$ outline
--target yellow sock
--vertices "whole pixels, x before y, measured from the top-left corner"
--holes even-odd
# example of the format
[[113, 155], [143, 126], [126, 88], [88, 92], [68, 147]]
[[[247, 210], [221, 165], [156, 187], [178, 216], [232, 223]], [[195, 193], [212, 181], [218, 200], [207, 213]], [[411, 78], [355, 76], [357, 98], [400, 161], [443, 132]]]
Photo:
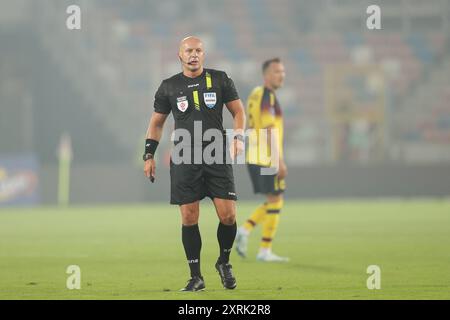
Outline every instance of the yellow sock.
[[264, 204], [255, 209], [254, 211], [249, 218], [244, 224], [243, 227], [249, 232], [251, 232], [255, 226], [263, 221], [266, 214], [266, 203], [264, 203]]
[[279, 222], [280, 216], [280, 212], [283, 206], [283, 198], [280, 201], [272, 203], [268, 203], [266, 207], [266, 213], [263, 226], [262, 238], [260, 246], [261, 248], [270, 249], [272, 246], [272, 242], [275, 236]]

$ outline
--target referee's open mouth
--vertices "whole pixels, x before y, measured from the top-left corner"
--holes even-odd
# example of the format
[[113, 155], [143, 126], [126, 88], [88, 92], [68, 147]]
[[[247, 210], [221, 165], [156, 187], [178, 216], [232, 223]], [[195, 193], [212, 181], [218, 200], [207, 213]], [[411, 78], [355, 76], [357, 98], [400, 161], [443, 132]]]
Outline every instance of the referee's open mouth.
[[188, 64], [192, 66], [196, 66], [200, 63], [199, 62], [198, 60], [192, 60], [194, 61], [190, 61]]

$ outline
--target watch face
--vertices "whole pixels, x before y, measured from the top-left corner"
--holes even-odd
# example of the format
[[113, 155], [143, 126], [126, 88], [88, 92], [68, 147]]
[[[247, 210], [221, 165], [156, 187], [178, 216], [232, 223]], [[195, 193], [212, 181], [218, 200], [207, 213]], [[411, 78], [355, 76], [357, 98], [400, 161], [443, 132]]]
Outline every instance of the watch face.
[[145, 161], [153, 158], [154, 157], [150, 154], [146, 154], [143, 156], [143, 160]]

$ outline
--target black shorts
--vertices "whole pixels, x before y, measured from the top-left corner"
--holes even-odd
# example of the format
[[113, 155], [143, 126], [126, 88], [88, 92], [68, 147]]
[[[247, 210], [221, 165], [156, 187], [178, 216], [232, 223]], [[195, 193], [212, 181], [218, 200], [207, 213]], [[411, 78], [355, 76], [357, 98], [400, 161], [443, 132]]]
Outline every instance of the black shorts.
[[231, 164], [174, 164], [171, 160], [170, 165], [171, 189], [171, 196], [170, 203], [177, 205], [186, 204], [201, 200], [207, 196], [212, 199], [216, 198], [233, 200], [237, 200], [234, 182], [233, 170]]
[[272, 194], [277, 195], [283, 193], [285, 190], [285, 179], [279, 179], [277, 175], [261, 175], [261, 169], [265, 167], [253, 164], [248, 164], [247, 167], [249, 172], [253, 187], [255, 193], [268, 194]]

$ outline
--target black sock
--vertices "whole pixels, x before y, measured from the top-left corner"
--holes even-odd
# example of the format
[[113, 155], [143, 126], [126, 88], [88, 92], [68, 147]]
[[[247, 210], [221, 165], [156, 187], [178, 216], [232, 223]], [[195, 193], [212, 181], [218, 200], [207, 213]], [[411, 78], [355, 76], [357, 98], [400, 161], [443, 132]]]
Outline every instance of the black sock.
[[182, 226], [182, 240], [191, 273], [191, 277], [197, 276], [201, 276], [200, 267], [200, 253], [202, 244], [198, 224], [190, 226]]
[[220, 222], [217, 231], [217, 238], [219, 243], [220, 249], [219, 263], [229, 263], [229, 258], [237, 230], [237, 226], [235, 222], [233, 225], [225, 225]]

